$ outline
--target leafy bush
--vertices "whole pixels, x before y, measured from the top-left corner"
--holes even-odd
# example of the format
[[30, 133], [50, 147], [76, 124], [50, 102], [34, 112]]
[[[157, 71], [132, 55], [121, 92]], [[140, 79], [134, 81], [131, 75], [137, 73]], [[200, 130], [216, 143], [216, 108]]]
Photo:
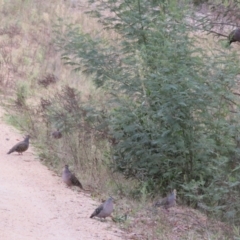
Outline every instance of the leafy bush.
[[[239, 111], [238, 104], [234, 90], [237, 86], [237, 75], [239, 71], [239, 62], [232, 54], [216, 50], [212, 55], [204, 49], [195, 46], [196, 38], [190, 37], [190, 33], [193, 29], [185, 23], [186, 13], [182, 7], [179, 12], [180, 2], [172, 1], [161, 3], [154, 1], [122, 1], [118, 4], [114, 1], [109, 0], [98, 3], [98, 11], [90, 12], [95, 14], [107, 29], [114, 29], [121, 37], [113, 42], [84, 34], [79, 29], [69, 26], [65, 32], [60, 31], [61, 22], [56, 31], [59, 49], [63, 50], [63, 58], [67, 64], [74, 65], [76, 70], [84, 70], [85, 74], [90, 74], [97, 86], [105, 88], [112, 97], [107, 99], [106, 103], [108, 111], [109, 124], [108, 128], [115, 140], [112, 164], [116, 170], [121, 171], [126, 177], [138, 179], [148, 192], [156, 193], [160, 190], [165, 192], [169, 188], [177, 188], [185, 202], [204, 208], [219, 215], [225, 213], [224, 217], [233, 219], [240, 213], [236, 210], [238, 194], [239, 170], [238, 164], [239, 154], [238, 138], [239, 120]], [[113, 14], [108, 17], [103, 14], [107, 9]], [[233, 203], [227, 202], [230, 195]]]

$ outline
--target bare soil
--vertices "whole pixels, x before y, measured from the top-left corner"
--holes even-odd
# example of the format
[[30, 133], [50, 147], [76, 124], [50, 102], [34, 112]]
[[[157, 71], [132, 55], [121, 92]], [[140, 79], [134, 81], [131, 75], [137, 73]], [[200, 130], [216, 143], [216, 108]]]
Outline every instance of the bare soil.
[[85, 240], [89, 239], [94, 240], [118, 240], [123, 239], [123, 234], [114, 224], [110, 218], [106, 222], [102, 222], [96, 219], [90, 219], [89, 217], [93, 211], [100, 203], [92, 200], [88, 194], [78, 192], [66, 187], [59, 176], [47, 169], [47, 167], [40, 163], [36, 155], [31, 147], [21, 155], [14, 153], [7, 155], [8, 150], [19, 141], [23, 141], [23, 136], [17, 133], [15, 129], [9, 126], [2, 121], [2, 114], [0, 114], [0, 184], [0, 240], [17, 240], [21, 239], [26, 240], [62, 240]]

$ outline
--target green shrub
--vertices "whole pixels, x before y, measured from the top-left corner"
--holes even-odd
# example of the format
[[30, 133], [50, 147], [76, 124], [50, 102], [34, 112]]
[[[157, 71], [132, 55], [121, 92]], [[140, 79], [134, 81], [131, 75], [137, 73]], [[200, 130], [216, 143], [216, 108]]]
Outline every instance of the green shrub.
[[[207, 206], [207, 211], [235, 220], [238, 213], [237, 206], [239, 174], [238, 162], [239, 156], [239, 149], [237, 144], [239, 124], [239, 111], [237, 99], [233, 91], [237, 86], [237, 75], [239, 71], [239, 61], [230, 53], [223, 52], [219, 50], [211, 54], [205, 49], [197, 48], [195, 44], [197, 39], [189, 37], [192, 30], [184, 21], [186, 14], [183, 8], [179, 12], [179, 3], [175, 1], [160, 3], [153, 1], [122, 1], [120, 5], [111, 0], [99, 3], [98, 11], [96, 15], [107, 29], [114, 29], [121, 37], [113, 43], [103, 39], [96, 38], [83, 34], [79, 29], [69, 26], [65, 32], [60, 32], [61, 22], [56, 31], [59, 49], [62, 49], [63, 57], [67, 64], [74, 65], [75, 70], [84, 70], [85, 74], [90, 74], [98, 87], [102, 87], [108, 91], [110, 97], [106, 101], [109, 131], [114, 140], [112, 166], [129, 178], [138, 179], [142, 189], [156, 195], [160, 191], [167, 191], [174, 188], [178, 189], [183, 201], [194, 206]], [[104, 17], [103, 12], [107, 9], [114, 13], [112, 17]], [[227, 200], [229, 195], [233, 196], [231, 204]]]

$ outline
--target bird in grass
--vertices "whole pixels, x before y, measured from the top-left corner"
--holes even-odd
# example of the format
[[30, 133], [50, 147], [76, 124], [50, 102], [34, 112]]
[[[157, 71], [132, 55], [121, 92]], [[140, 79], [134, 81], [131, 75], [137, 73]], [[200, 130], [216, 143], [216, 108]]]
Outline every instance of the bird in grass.
[[168, 196], [162, 199], [162, 200], [155, 203], [155, 207], [159, 207], [161, 206], [165, 208], [166, 209], [168, 209], [175, 206], [176, 204], [176, 197], [177, 193], [175, 188]]
[[229, 42], [229, 45], [231, 45], [231, 43], [236, 42], [240, 42], [240, 28], [238, 28], [234, 30], [229, 34], [228, 38]]
[[62, 173], [62, 179], [64, 183], [71, 187], [72, 186], [76, 186], [84, 190], [81, 183], [80, 182], [74, 174], [69, 170], [69, 166], [67, 165], [65, 165], [65, 167]]
[[108, 199], [97, 208], [95, 210], [91, 215], [90, 218], [97, 217], [105, 219], [106, 217], [111, 216], [111, 214], [113, 211], [113, 198], [111, 197]]
[[58, 128], [57, 130], [52, 132], [52, 134], [51, 134], [53, 138], [58, 139], [62, 138], [62, 134], [59, 130]]
[[21, 154], [27, 150], [29, 146], [29, 140], [30, 136], [28, 135], [27, 135], [24, 140], [20, 142], [15, 145], [9, 150], [7, 154], [11, 154], [13, 152], [19, 152], [17, 153]]

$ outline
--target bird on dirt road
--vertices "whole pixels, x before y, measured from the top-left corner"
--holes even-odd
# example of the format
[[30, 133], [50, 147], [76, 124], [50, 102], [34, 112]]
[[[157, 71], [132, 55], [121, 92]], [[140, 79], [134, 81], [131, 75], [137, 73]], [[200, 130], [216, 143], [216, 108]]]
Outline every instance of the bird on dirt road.
[[62, 134], [59, 130], [58, 128], [57, 130], [52, 132], [52, 134], [51, 134], [53, 138], [58, 139], [62, 138]]
[[24, 140], [20, 142], [15, 145], [9, 150], [7, 154], [11, 154], [11, 153], [16, 151], [17, 152], [20, 154], [21, 154], [28, 149], [29, 145], [29, 140], [30, 136], [28, 135], [27, 135]]
[[240, 28], [238, 28], [234, 30], [229, 34], [228, 38], [229, 42], [229, 46], [232, 42], [240, 42]]
[[176, 205], [176, 197], [177, 193], [175, 188], [172, 193], [171, 193], [166, 197], [164, 198], [160, 201], [156, 202], [154, 206], [156, 207], [160, 207], [161, 206], [165, 208], [166, 209], [173, 207]]
[[111, 216], [111, 214], [113, 211], [113, 198], [111, 197], [108, 199], [97, 208], [95, 210], [91, 215], [90, 218], [96, 217], [103, 218], [105, 219], [106, 217]]
[[72, 186], [76, 186], [84, 190], [81, 183], [80, 182], [74, 174], [69, 170], [69, 166], [67, 165], [65, 165], [65, 167], [62, 173], [62, 179], [65, 184], [70, 187]]

